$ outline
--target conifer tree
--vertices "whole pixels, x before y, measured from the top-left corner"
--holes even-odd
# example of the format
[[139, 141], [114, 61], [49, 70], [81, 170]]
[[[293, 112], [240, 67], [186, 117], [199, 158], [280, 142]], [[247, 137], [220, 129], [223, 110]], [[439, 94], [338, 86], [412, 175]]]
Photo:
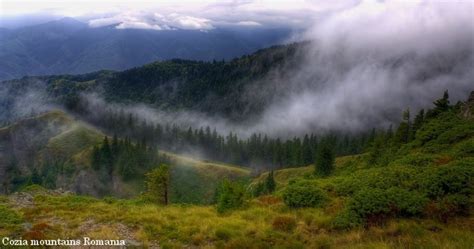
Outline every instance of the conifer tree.
[[270, 171], [266, 179], [265, 184], [265, 188], [267, 193], [273, 193], [275, 191], [276, 185], [274, 178], [274, 170]]
[[115, 162], [117, 158], [119, 151], [119, 145], [118, 138], [116, 134], [114, 134], [111, 146], [111, 155], [113, 159], [113, 162]]
[[217, 212], [222, 213], [232, 209], [236, 209], [244, 204], [245, 191], [243, 187], [240, 183], [236, 182], [232, 182], [226, 179], [224, 179], [218, 187], [216, 191], [217, 195]]
[[112, 175], [113, 171], [113, 163], [112, 154], [109, 142], [107, 136], [104, 136], [103, 144], [101, 150], [101, 166], [105, 167], [106, 170], [110, 177]]
[[302, 146], [303, 162], [304, 165], [310, 165], [313, 159], [312, 150], [310, 143], [310, 140], [307, 134], [304, 137]]
[[414, 139], [417, 130], [420, 129], [423, 124], [424, 120], [424, 109], [421, 109], [417, 115], [416, 115], [412, 126], [411, 135], [412, 139]]
[[380, 157], [383, 150], [384, 145], [386, 142], [385, 137], [387, 136], [386, 135], [382, 133], [376, 135], [374, 140], [372, 144], [372, 147], [369, 153], [368, 163], [371, 165], [373, 165], [377, 164], [378, 160]]
[[320, 175], [321, 176], [327, 176], [331, 174], [334, 168], [334, 165], [335, 157], [333, 149], [330, 145], [328, 141], [322, 141], [318, 146], [315, 161], [315, 168], [316, 174]]
[[449, 108], [450, 101], [449, 100], [449, 94], [447, 89], [444, 93], [442, 98], [435, 101], [434, 103], [435, 107], [435, 111], [444, 112], [442, 111], [447, 111]]
[[31, 176], [31, 183], [34, 184], [41, 184], [41, 178], [36, 168], [33, 168]]
[[160, 166], [154, 169], [146, 174], [146, 184], [147, 190], [145, 194], [145, 198], [155, 203], [166, 205], [168, 204], [169, 179], [169, 167], [165, 164], [161, 164]]
[[404, 144], [409, 142], [410, 140], [410, 132], [411, 128], [410, 117], [410, 113], [408, 108], [407, 110], [403, 112], [403, 119], [398, 128], [396, 134], [396, 141], [401, 144]]
[[100, 147], [96, 145], [93, 147], [91, 163], [93, 169], [98, 170], [100, 169], [101, 165], [101, 153], [99, 148]]
[[446, 90], [443, 95], [443, 97], [439, 99], [432, 103], [435, 105], [435, 108], [428, 110], [425, 117], [428, 118], [432, 118], [438, 115], [443, 112], [448, 111], [450, 107], [449, 95], [448, 90]]

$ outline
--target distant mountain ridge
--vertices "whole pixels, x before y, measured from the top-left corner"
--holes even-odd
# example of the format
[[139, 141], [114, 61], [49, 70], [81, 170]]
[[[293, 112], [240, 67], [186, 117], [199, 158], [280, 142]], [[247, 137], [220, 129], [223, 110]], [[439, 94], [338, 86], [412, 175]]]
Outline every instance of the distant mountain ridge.
[[73, 108], [77, 108], [79, 96], [83, 93], [95, 93], [100, 92], [107, 101], [122, 103], [143, 103], [166, 110], [186, 110], [197, 111], [210, 115], [221, 115], [236, 121], [244, 121], [261, 113], [274, 95], [270, 92], [267, 97], [255, 98], [245, 98], [244, 93], [248, 87], [257, 86], [259, 80], [263, 79], [270, 72], [274, 70], [291, 73], [301, 59], [306, 48], [311, 43], [303, 42], [286, 45], [278, 45], [259, 50], [253, 54], [242, 56], [226, 62], [218, 61], [210, 62], [176, 59], [159, 61], [119, 72], [109, 71], [99, 71], [87, 74], [73, 75], [56, 75], [33, 77], [5, 81], [0, 84], [0, 108], [5, 110], [0, 116], [0, 120], [11, 120], [12, 116], [21, 113], [13, 105], [17, 97], [31, 90], [36, 94], [40, 92], [51, 101]]
[[210, 61], [215, 60], [229, 59], [253, 52], [267, 46], [280, 43], [290, 35], [291, 31], [287, 29], [270, 29], [254, 27], [229, 29], [218, 28], [204, 32], [196, 30], [166, 30], [116, 29], [113, 25], [96, 28], [91, 28], [87, 24], [71, 18], [64, 18], [56, 21], [15, 29], [0, 29], [0, 80], [18, 78], [27, 75], [78, 74], [105, 69], [112, 70], [122, 70], [159, 60], [163, 60], [175, 58]]

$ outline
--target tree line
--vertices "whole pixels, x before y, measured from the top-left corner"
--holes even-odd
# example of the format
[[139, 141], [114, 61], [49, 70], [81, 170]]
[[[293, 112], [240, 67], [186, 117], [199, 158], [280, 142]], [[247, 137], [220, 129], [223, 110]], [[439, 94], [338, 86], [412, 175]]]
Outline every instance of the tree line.
[[193, 127], [184, 128], [176, 124], [164, 123], [166, 124], [148, 122], [131, 113], [127, 113], [123, 110], [108, 109], [101, 115], [96, 115], [92, 118], [88, 120], [112, 134], [116, 134], [122, 137], [127, 137], [134, 142], [173, 152], [184, 153], [198, 150], [207, 159], [242, 165], [247, 165], [261, 169], [275, 169], [289, 167], [305, 166], [313, 163], [317, 152], [318, 145], [323, 141], [331, 144], [331, 148], [337, 156], [361, 153], [372, 140], [372, 133], [350, 134], [344, 134], [335, 132], [320, 136], [313, 134], [307, 134], [301, 137], [294, 137], [289, 139], [271, 138], [264, 134], [256, 133], [247, 138], [242, 138], [231, 132], [226, 135], [219, 134], [216, 130], [209, 127], [191, 128]]
[[115, 173], [121, 176], [123, 180], [129, 180], [155, 167], [161, 163], [169, 162], [165, 156], [159, 156], [157, 151], [154, 147], [148, 146], [144, 143], [132, 143], [128, 136], [124, 139], [118, 139], [117, 135], [114, 135], [111, 142], [109, 140], [107, 136], [105, 136], [101, 144], [95, 145], [91, 154], [91, 165], [94, 170], [101, 172], [101, 178], [110, 178]]

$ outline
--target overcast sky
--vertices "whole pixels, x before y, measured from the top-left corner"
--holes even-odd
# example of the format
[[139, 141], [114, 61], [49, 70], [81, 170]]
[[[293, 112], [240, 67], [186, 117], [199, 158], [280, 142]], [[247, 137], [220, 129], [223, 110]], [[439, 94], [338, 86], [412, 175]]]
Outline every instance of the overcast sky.
[[66, 16], [88, 22], [93, 27], [114, 24], [118, 24], [117, 28], [169, 29], [171, 27], [187, 29], [194, 29], [207, 30], [222, 25], [258, 26], [286, 26], [298, 28], [305, 28], [311, 25], [320, 18], [325, 16], [332, 12], [348, 8], [357, 4], [359, 0], [335, 0], [331, 1], [321, 0], [291, 0], [287, 1], [263, 0], [234, 0], [222, 1], [204, 0], [196, 1], [188, 0], [180, 1], [164, 0], [158, 1], [88, 0], [55, 1], [19, 0], [0, 0], [0, 26], [11, 28], [39, 23], [60, 18]]

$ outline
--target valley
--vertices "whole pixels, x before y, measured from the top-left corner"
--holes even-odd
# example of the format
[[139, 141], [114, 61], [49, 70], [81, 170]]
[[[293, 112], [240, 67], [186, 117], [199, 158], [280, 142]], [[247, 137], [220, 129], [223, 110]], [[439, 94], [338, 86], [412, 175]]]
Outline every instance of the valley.
[[51, 1], [0, 0], [0, 248], [128, 248], [307, 249], [473, 249], [474, 242], [474, 3], [466, 1], [322, 0], [169, 1], [93, 1], [85, 0]]
[[[164, 206], [148, 202], [135, 192], [130, 199], [108, 197], [96, 198], [83, 195], [75, 189], [51, 190], [38, 185], [29, 185], [1, 198], [0, 236], [20, 236], [26, 239], [51, 239], [56, 237], [124, 239], [128, 245], [155, 247], [183, 247], [266, 248], [270, 246], [324, 248], [328, 246], [340, 248], [422, 247], [433, 248], [463, 248], [473, 243], [472, 234], [474, 230], [470, 208], [473, 190], [474, 126], [472, 119], [472, 102], [449, 106], [444, 105], [441, 97], [434, 109], [429, 110], [426, 118], [408, 143], [398, 144], [396, 136], [401, 134], [400, 128], [395, 135], [379, 131], [371, 145], [363, 154], [335, 158], [334, 170], [327, 176], [320, 175], [314, 165], [271, 171], [274, 189], [268, 189], [269, 172], [252, 176], [250, 169], [203, 160], [162, 151], [160, 155], [172, 166], [170, 170], [169, 205]], [[35, 122], [49, 122], [44, 127], [61, 127], [59, 134], [39, 130], [43, 147], [36, 158], [40, 160], [49, 155], [69, 156], [76, 168], [71, 178], [77, 187], [80, 172], [89, 172], [84, 184], [91, 185], [94, 173], [85, 156], [95, 144], [100, 144], [103, 134], [60, 111], [55, 111], [24, 120], [2, 129], [2, 134], [24, 134], [22, 126], [35, 127]], [[241, 203], [228, 202], [222, 207], [222, 194], [215, 197], [216, 182], [230, 178], [233, 191], [242, 191]], [[375, 145], [387, 136], [393, 136], [390, 143]], [[137, 183], [123, 182], [123, 189]], [[127, 196], [121, 190], [117, 196]], [[246, 188], [240, 190], [239, 183]], [[5, 135], [1, 142], [5, 145]], [[238, 198], [231, 194], [228, 198]], [[141, 191], [146, 190], [142, 184]]]

